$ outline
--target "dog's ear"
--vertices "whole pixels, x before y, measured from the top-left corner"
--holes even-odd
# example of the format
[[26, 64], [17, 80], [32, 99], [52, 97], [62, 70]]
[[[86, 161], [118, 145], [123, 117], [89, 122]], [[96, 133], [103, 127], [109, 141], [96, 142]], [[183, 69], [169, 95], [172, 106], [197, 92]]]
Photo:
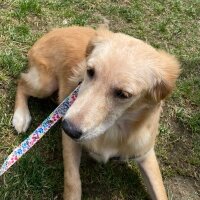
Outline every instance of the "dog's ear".
[[159, 59], [158, 65], [160, 66], [154, 66], [154, 69], [155, 75], [152, 88], [150, 90], [150, 94], [153, 99], [153, 100], [157, 102], [162, 100], [170, 94], [175, 86], [176, 81], [180, 73], [180, 65], [176, 58], [173, 56], [163, 51], [159, 51], [159, 56], [158, 61]]
[[91, 40], [88, 44], [86, 50], [86, 55], [85, 53], [86, 58], [90, 55], [95, 47], [94, 42], [93, 44], [93, 40]]
[[92, 52], [96, 46], [106, 41], [111, 37], [113, 33], [110, 30], [109, 32], [109, 28], [108, 25], [104, 24], [100, 25], [99, 26], [97, 29], [95, 34], [88, 44], [87, 48], [86, 49], [86, 57], [88, 57]]

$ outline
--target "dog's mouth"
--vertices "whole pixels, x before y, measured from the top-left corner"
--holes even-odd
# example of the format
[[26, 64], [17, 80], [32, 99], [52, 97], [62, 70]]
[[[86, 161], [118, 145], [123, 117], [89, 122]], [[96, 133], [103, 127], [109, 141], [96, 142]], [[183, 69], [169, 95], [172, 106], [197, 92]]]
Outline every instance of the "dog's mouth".
[[77, 136], [79, 135], [73, 135], [73, 133], [65, 130], [63, 131], [72, 139], [76, 142], [79, 143], [83, 143], [96, 138], [100, 135], [104, 133], [103, 132], [99, 133], [101, 132], [95, 133], [97, 132], [89, 132], [83, 133], [83, 135], [79, 137]]

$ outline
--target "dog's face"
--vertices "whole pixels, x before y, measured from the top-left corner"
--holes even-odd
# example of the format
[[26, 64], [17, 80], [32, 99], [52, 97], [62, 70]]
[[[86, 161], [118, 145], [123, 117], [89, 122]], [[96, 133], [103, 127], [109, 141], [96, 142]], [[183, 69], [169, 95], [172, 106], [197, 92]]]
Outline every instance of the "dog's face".
[[173, 57], [163, 52], [158, 52], [150, 46], [141, 41], [119, 33], [113, 33], [109, 31], [99, 31], [89, 46], [88, 56], [82, 69], [85, 69], [83, 73], [84, 75], [78, 96], [76, 100], [64, 117], [63, 124], [63, 129], [74, 139], [81, 141], [94, 138], [102, 134], [115, 123], [123, 119], [133, 120], [144, 107], [147, 99], [149, 104], [160, 102], [163, 99], [168, 95], [174, 86], [177, 77], [179, 73], [178, 63]]

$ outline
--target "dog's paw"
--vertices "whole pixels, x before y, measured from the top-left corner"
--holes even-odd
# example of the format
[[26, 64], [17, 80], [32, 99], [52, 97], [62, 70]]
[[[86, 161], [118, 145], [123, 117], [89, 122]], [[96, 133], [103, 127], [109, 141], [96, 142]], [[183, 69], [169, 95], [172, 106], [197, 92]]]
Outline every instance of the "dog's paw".
[[25, 132], [26, 132], [26, 131], [28, 128], [30, 124], [31, 120], [31, 118], [30, 113], [28, 109], [25, 109], [17, 108], [14, 113], [14, 114], [13, 118], [12, 123], [14, 127], [18, 133]]

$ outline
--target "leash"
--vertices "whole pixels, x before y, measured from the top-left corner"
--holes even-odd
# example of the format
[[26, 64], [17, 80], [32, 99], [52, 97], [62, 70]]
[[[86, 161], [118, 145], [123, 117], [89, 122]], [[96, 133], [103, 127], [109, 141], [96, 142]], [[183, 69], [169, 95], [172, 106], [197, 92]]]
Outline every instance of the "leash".
[[65, 98], [63, 102], [46, 118], [30, 136], [26, 139], [17, 147], [13, 150], [13, 151], [7, 158], [0, 169], [0, 176], [2, 175], [16, 162], [29, 150], [35, 145], [54, 124], [58, 122], [61, 117], [63, 117], [66, 112], [76, 99], [78, 95], [78, 90], [79, 92], [80, 85], [66, 98]]

